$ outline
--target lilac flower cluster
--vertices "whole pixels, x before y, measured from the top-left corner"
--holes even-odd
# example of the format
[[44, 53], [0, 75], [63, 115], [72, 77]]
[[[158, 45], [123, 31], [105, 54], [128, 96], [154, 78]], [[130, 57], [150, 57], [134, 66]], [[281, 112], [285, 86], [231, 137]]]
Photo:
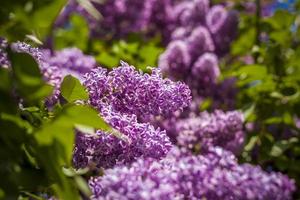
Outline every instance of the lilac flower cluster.
[[161, 159], [166, 155], [171, 148], [171, 143], [165, 132], [155, 128], [148, 123], [139, 123], [135, 115], [127, 115], [113, 112], [110, 110], [104, 113], [102, 112], [106, 121], [115, 129], [121, 133], [120, 137], [117, 137], [111, 133], [105, 132], [98, 130], [95, 135], [89, 135], [78, 133], [76, 140], [76, 145], [74, 149], [73, 162], [76, 168], [92, 167], [101, 168], [99, 167], [109, 168], [114, 166], [134, 162], [138, 157]]
[[84, 55], [82, 51], [78, 49], [73, 47], [74, 48], [66, 48], [59, 51], [54, 52], [52, 56], [49, 50], [43, 50], [43, 59], [51, 66], [55, 66], [59, 68], [61, 73], [63, 77], [68, 74], [70, 74], [74, 76], [80, 80], [83, 81], [83, 76], [97, 66], [95, 59], [92, 56]]
[[[223, 104], [227, 105], [231, 110], [233, 106], [231, 100], [235, 92], [234, 91], [233, 84], [230, 80], [225, 83], [216, 83], [220, 73], [218, 62], [218, 56], [224, 55], [228, 50], [231, 42], [234, 38], [237, 27], [237, 17], [235, 12], [225, 10], [224, 6], [216, 5], [210, 8], [206, 2], [207, 1], [198, 1], [180, 2], [174, 12], [177, 13], [180, 26], [173, 31], [171, 35], [171, 41], [168, 45], [166, 51], [159, 57], [159, 66], [163, 72], [174, 79], [182, 80], [189, 85], [193, 93], [194, 98], [201, 98], [212, 97], [215, 101], [219, 100], [213, 97], [222, 95], [227, 97], [221, 100], [226, 100]], [[202, 10], [203, 15], [193, 10]], [[216, 102], [215, 107], [217, 107], [220, 103]]]
[[232, 151], [233, 152], [238, 153], [242, 148], [244, 140], [243, 126], [243, 116], [240, 112], [234, 111], [229, 112], [225, 113], [219, 110], [214, 111], [216, 112], [210, 114], [206, 112], [201, 113], [199, 116], [178, 120], [174, 125], [176, 130], [175, 133], [177, 133], [177, 144], [189, 148], [195, 148], [195, 146], [199, 146], [202, 151], [214, 146], [219, 146]]
[[148, 0], [144, 1], [134, 0], [111, 0], [99, 3], [100, 2], [94, 2], [93, 5], [101, 15], [101, 20], [94, 18], [82, 5], [78, 4], [75, 0], [71, 0], [62, 13], [58, 20], [57, 25], [61, 25], [65, 23], [69, 17], [73, 12], [78, 13], [86, 18], [89, 23], [91, 35], [101, 37], [105, 37], [110, 39], [113, 37], [122, 37], [130, 33], [136, 32], [140, 32], [146, 29], [150, 21], [152, 13], [152, 8], [156, 0]]
[[181, 110], [189, 104], [191, 98], [190, 91], [187, 86], [179, 82], [173, 82], [167, 79], [163, 79], [158, 69], [152, 69], [152, 75], [137, 72], [133, 66], [129, 66], [126, 62], [121, 62], [121, 66], [116, 68], [109, 72], [105, 69], [101, 68], [94, 69], [90, 73], [86, 74], [84, 83], [90, 96], [90, 104], [97, 108], [102, 116], [111, 126], [122, 134], [123, 140], [115, 136], [111, 133], [105, 133], [98, 130], [96, 135], [90, 136], [78, 134], [74, 154], [74, 165], [79, 168], [94, 164], [98, 167], [103, 167], [105, 168], [112, 167], [116, 164], [130, 163], [140, 157], [149, 157], [159, 159], [166, 155], [171, 147], [171, 143], [165, 132], [155, 128], [148, 123], [143, 123], [139, 122], [138, 118], [144, 118], [150, 115], [167, 115], [177, 110]]
[[224, 200], [239, 199], [247, 200], [254, 199], [262, 200], [267, 199], [273, 199], [277, 200], [286, 199], [291, 199], [291, 194], [295, 189], [295, 185], [294, 181], [290, 180], [285, 176], [279, 173], [267, 173], [262, 171], [260, 167], [255, 167], [249, 164], [239, 165], [236, 160], [233, 154], [220, 148], [210, 148], [206, 155], [194, 156], [176, 148], [173, 148], [169, 155], [165, 159], [160, 161], [146, 160], [141, 159], [129, 166], [118, 166], [112, 169], [108, 169], [103, 177], [92, 177], [89, 182], [90, 187], [93, 193], [91, 199], [147, 199], [151, 200], [158, 199], [162, 199], [166, 200], [173, 199], [201, 199], [216, 200], [220, 199]]
[[[101, 20], [97, 20], [88, 13], [83, 6], [79, 4], [75, 1], [71, 0], [59, 17], [56, 24], [61, 25], [65, 23], [72, 12], [78, 13], [85, 17], [89, 23], [91, 34], [93, 36], [110, 39], [124, 37], [131, 33], [142, 32], [147, 35], [152, 35], [158, 33], [162, 35], [165, 42], [169, 42], [172, 34], [178, 27], [191, 30], [200, 25], [210, 24], [208, 27], [214, 31], [213, 35], [218, 43], [227, 41], [233, 37], [229, 28], [234, 28], [236, 18], [232, 13], [228, 12], [223, 8], [217, 6], [210, 9], [208, 0], [147, 0], [143, 1], [135, 0], [111, 0], [99, 3], [100, 2], [93, 2], [93, 5], [102, 16]], [[225, 28], [224, 37], [219, 37], [221, 32], [220, 30], [215, 31], [218, 28]], [[223, 46], [228, 48], [228, 43], [224, 43]], [[208, 18], [205, 16], [207, 15], [211, 16]]]
[[143, 74], [140, 72], [136, 71], [134, 67], [129, 65], [125, 62], [121, 62], [121, 66], [109, 72], [102, 68], [98, 68], [87, 74], [84, 84], [87, 88], [90, 94], [90, 102], [93, 106], [97, 107], [99, 111], [108, 104], [111, 106], [114, 111], [124, 113], [137, 115], [139, 117], [144, 117], [148, 115], [168, 115], [189, 105], [191, 98], [189, 88], [184, 84], [180, 82], [174, 82], [168, 79], [163, 79], [159, 69], [152, 68], [152, 74]]

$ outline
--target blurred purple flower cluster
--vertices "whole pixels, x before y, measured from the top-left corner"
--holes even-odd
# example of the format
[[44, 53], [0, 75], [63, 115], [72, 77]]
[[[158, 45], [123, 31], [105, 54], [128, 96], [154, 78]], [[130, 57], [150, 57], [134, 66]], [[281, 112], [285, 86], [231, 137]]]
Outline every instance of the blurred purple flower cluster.
[[279, 173], [266, 173], [259, 168], [248, 164], [239, 165], [236, 160], [233, 154], [220, 148], [215, 148], [209, 149], [205, 155], [195, 156], [174, 147], [170, 152], [166, 158], [160, 161], [155, 161], [148, 159], [141, 159], [129, 166], [118, 166], [112, 169], [108, 169], [103, 177], [92, 177], [89, 182], [90, 187], [93, 193], [91, 199], [150, 199], [148, 200], [163, 199], [167, 200], [174, 199], [206, 199], [221, 200], [241, 199], [245, 200], [256, 199], [262, 200], [269, 199], [274, 199], [278, 200], [285, 199], [291, 199], [290, 193], [295, 190], [294, 182], [290, 180], [285, 176]]
[[176, 80], [182, 80], [189, 85], [192, 91], [193, 99], [197, 99], [199, 105], [205, 98], [210, 97], [213, 99], [213, 108], [219, 108], [225, 105], [227, 109], [234, 109], [234, 97], [236, 92], [234, 86], [234, 80], [225, 80], [224, 82], [218, 83], [220, 72], [218, 62], [218, 58], [228, 52], [231, 42], [235, 37], [237, 29], [238, 20], [237, 15], [234, 11], [227, 11], [222, 5], [217, 5], [210, 7], [208, 1], [202, 0], [193, 1], [184, 1], [176, 5], [175, 12], [177, 16], [179, 26], [171, 33], [171, 40], [167, 47], [165, 52], [160, 56], [158, 65], [166, 75]]
[[210, 114], [206, 112], [201, 113], [199, 116], [182, 119], [178, 119], [172, 123], [166, 123], [165, 129], [171, 133], [174, 133], [178, 135], [174, 135], [177, 145], [192, 149], [196, 147], [201, 148], [201, 152], [206, 151], [209, 147], [219, 146], [223, 148], [231, 151], [237, 153], [242, 149], [244, 143], [243, 120], [243, 116], [240, 112], [232, 111], [224, 113], [223, 111], [217, 110]]

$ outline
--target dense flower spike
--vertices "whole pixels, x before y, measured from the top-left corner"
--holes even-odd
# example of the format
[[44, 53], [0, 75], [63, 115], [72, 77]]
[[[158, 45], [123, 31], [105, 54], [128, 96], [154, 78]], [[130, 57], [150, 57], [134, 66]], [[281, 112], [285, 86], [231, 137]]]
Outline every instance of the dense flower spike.
[[126, 115], [112, 112], [111, 110], [108, 110], [103, 113], [104, 117], [110, 124], [113, 127], [123, 135], [121, 139], [110, 133], [106, 133], [101, 131], [97, 131], [96, 135], [89, 135], [77, 134], [76, 146], [74, 152], [73, 162], [76, 168], [81, 168], [94, 165], [98, 168], [102, 167], [109, 168], [117, 164], [117, 165], [134, 162], [138, 157], [159, 159], [163, 158], [171, 148], [171, 143], [165, 132], [155, 128], [151, 125], [147, 123], [138, 123], [135, 115]]
[[91, 69], [96, 67], [97, 65], [95, 60], [92, 56], [84, 55], [82, 51], [76, 48], [66, 48], [62, 50], [54, 52], [54, 55], [51, 55], [50, 51], [46, 50], [43, 51], [43, 55], [44, 55], [43, 59], [51, 66], [55, 66], [59, 68], [61, 72], [62, 76], [64, 76], [68, 74], [70, 74], [81, 80], [83, 80], [83, 78], [84, 74], [89, 72]]
[[14, 50], [16, 52], [21, 52], [30, 54], [39, 64], [42, 64], [43, 59], [42, 61], [43, 56], [42, 51], [41, 53], [40, 49], [33, 47], [26, 43], [22, 42], [16, 42], [11, 45], [12, 50]]
[[216, 49], [216, 53], [220, 55], [224, 54], [224, 53], [228, 52], [231, 41], [232, 41], [236, 34], [236, 28], [238, 23], [238, 19], [235, 12], [231, 11], [231, 12], [226, 11], [224, 7], [219, 5], [216, 5], [211, 8], [207, 15], [206, 20], [207, 27], [208, 27], [212, 34], [215, 42], [215, 45], [219, 47]]
[[192, 72], [192, 81], [193, 81], [197, 82], [198, 86], [199, 87], [208, 86], [211, 84], [215, 84], [220, 74], [220, 71], [218, 65], [218, 60], [215, 54], [209, 53], [205, 53], [197, 59], [194, 64], [193, 63], [191, 74]]
[[175, 11], [175, 13], [178, 25], [183, 26], [194, 26], [198, 24], [201, 24], [205, 22], [205, 16], [209, 9], [209, 1], [207, 0], [193, 0], [191, 1], [183, 1], [174, 7]]
[[[217, 79], [219, 74], [218, 57], [223, 55], [228, 52], [230, 43], [235, 38], [238, 20], [236, 13], [231, 11], [227, 11], [223, 6], [219, 5], [209, 8], [209, 1], [196, 0], [192, 1], [182, 1], [174, 5], [175, 20], [177, 24], [176, 29], [171, 30], [169, 37], [171, 41], [167, 46], [166, 51], [160, 56], [158, 65], [166, 75], [178, 80], [182, 80], [189, 85], [193, 94], [193, 98], [202, 99], [209, 97], [213, 100], [212, 108], [218, 108], [225, 107], [228, 109], [233, 109], [233, 102], [235, 91], [234, 87], [226, 87], [227, 91], [223, 96], [230, 99], [221, 103], [216, 97], [222, 94], [221, 88], [225, 87], [222, 83], [217, 83]], [[229, 85], [227, 80], [224, 85]], [[228, 91], [231, 88], [232, 92]]]
[[189, 48], [190, 49], [188, 49], [193, 58], [196, 58], [202, 54], [206, 52], [213, 52], [215, 49], [215, 47], [212, 39], [209, 32], [206, 28], [202, 26], [197, 26], [199, 27], [194, 28], [190, 35], [187, 39], [187, 44]]
[[133, 32], [140, 32], [146, 29], [149, 24], [151, 18], [152, 12], [152, 8], [156, 0], [138, 1], [140, 0], [111, 0], [100, 3], [98, 2], [94, 2], [95, 7], [101, 15], [101, 20], [96, 19], [92, 16], [79, 4], [75, 1], [71, 0], [64, 10], [56, 23], [58, 25], [62, 25], [72, 12], [76, 12], [84, 16], [88, 20], [92, 36], [108, 38], [115, 37], [121, 37]]
[[140, 157], [149, 157], [159, 159], [166, 155], [171, 147], [171, 143], [165, 132], [155, 128], [148, 123], [142, 123], [138, 122], [138, 117], [143, 118], [148, 116], [167, 115], [177, 110], [181, 110], [189, 104], [190, 100], [190, 91], [187, 86], [179, 82], [175, 83], [168, 79], [163, 79], [158, 69], [152, 69], [152, 74], [143, 74], [135, 70], [134, 66], [129, 66], [126, 62], [121, 62], [121, 66], [116, 68], [109, 72], [105, 69], [101, 68], [93, 69], [90, 73], [86, 74], [84, 83], [90, 95], [90, 103], [97, 108], [106, 121], [115, 129], [119, 131], [126, 139], [122, 140], [109, 133], [98, 131], [96, 136], [87, 136], [79, 134], [77, 138], [76, 146], [74, 152], [74, 163], [77, 168], [91, 165], [93, 163], [98, 167], [112, 167], [116, 164], [130, 163]]
[[131, 114], [143, 117], [149, 115], [168, 115], [177, 110], [181, 110], [189, 104], [191, 99], [190, 91], [185, 84], [178, 82], [173, 82], [168, 79], [163, 79], [159, 70], [153, 68], [151, 75], [136, 71], [134, 67], [129, 65], [125, 62], [121, 62], [121, 67], [115, 68], [110, 72], [100, 68], [94, 70], [86, 76], [86, 80], [84, 83], [90, 94], [90, 100], [91, 104], [100, 110], [108, 104], [111, 105], [112, 109], [116, 112]]
[[[237, 111], [233, 111], [225, 113], [217, 109], [214, 113], [210, 114], [205, 112], [196, 117], [179, 120], [173, 125], [176, 127], [177, 143], [181, 146], [183, 146], [191, 149], [198, 145], [202, 149], [207, 149], [214, 146], [220, 146], [226, 149], [230, 150], [234, 152], [238, 152], [242, 148], [244, 140], [243, 127], [242, 128], [243, 120], [243, 115]], [[236, 144], [231, 144], [234, 142]]]
[[267, 199], [273, 199], [277, 200], [286, 199], [291, 199], [291, 194], [295, 189], [294, 182], [283, 175], [279, 173], [267, 173], [262, 171], [259, 167], [255, 167], [247, 164], [242, 165], [238, 165], [236, 159], [232, 153], [225, 151], [220, 148], [210, 148], [206, 155], [194, 156], [174, 148], [166, 159], [159, 162], [150, 160], [139, 160], [130, 166], [120, 166], [107, 170], [105, 176], [90, 179], [89, 184], [94, 196], [90, 198], [99, 200], [104, 199], [166, 199], [196, 199], [221, 200], [241, 199], [245, 200], [256, 199], [262, 200]]
[[188, 52], [187, 45], [183, 42], [178, 40], [170, 43], [166, 51], [160, 56], [159, 61], [159, 65], [163, 72], [167, 73], [171, 71], [172, 72], [171, 77], [173, 76], [174, 77], [183, 79], [188, 73], [189, 67], [191, 60], [191, 58]]

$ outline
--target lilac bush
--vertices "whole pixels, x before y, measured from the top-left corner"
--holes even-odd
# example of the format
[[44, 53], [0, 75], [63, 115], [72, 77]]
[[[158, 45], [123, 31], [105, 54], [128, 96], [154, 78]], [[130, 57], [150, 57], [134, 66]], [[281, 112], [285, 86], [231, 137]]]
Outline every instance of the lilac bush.
[[[65, 76], [71, 74], [81, 82], [89, 96], [89, 100], [80, 102], [94, 108], [111, 129], [99, 130], [89, 133], [74, 125], [75, 142], [73, 148], [72, 165], [77, 170], [85, 168], [91, 172], [84, 175], [93, 194], [88, 199], [166, 199], [204, 199], [211, 200], [256, 199], [260, 200], [271, 199], [292, 199], [292, 194], [296, 189], [294, 180], [280, 173], [263, 171], [260, 167], [247, 164], [239, 164], [236, 155], [240, 154], [246, 136], [244, 132], [244, 117], [241, 112], [234, 110], [235, 79], [219, 80], [221, 72], [218, 61], [229, 51], [230, 45], [236, 34], [238, 19], [236, 12], [227, 10], [223, 5], [213, 5], [207, 0], [110, 0], [92, 3], [102, 16], [102, 20], [97, 20], [92, 16], [76, 0], [70, 0], [55, 23], [54, 26], [64, 26], [71, 13], [78, 13], [85, 17], [89, 24], [91, 38], [101, 38], [106, 41], [125, 38], [132, 33], [143, 33], [143, 40], [158, 34], [162, 37], [162, 45], [165, 49], [158, 59], [158, 68], [149, 68], [150, 73], [143, 73], [128, 63], [121, 61], [120, 66], [110, 69], [101, 68], [92, 56], [86, 55], [78, 48], [67, 48], [60, 50], [34, 48], [25, 43], [17, 42], [11, 45], [13, 51], [28, 53], [37, 61], [45, 81], [54, 87], [54, 92], [45, 102], [50, 110], [58, 103], [62, 103], [60, 86]], [[5, 67], [10, 65], [5, 49], [9, 46], [4, 39], [0, 39], [0, 65]], [[202, 112], [199, 107], [208, 99], [212, 101], [211, 110]], [[78, 173], [73, 178], [78, 181]]]

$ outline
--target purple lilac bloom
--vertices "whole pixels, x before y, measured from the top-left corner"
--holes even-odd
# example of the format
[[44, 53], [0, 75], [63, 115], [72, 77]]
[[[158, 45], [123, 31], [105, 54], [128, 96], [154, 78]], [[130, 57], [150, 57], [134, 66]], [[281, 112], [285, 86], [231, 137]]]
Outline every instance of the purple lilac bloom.
[[33, 47], [26, 43], [22, 42], [16, 42], [11, 45], [12, 50], [16, 52], [28, 53], [29, 54], [40, 64], [42, 64], [42, 59], [43, 55], [41, 51], [40, 50], [40, 49]]
[[286, 199], [291, 199], [292, 192], [295, 191], [295, 183], [287, 177], [279, 173], [266, 173], [260, 167], [256, 167], [248, 164], [239, 165], [234, 155], [231, 153], [218, 147], [209, 149], [206, 155], [195, 156], [174, 147], [166, 158], [160, 161], [154, 161], [150, 159], [139, 159], [130, 166], [118, 166], [112, 169], [106, 169], [104, 177], [94, 177], [90, 179], [89, 184], [93, 194], [90, 198], [99, 200], [104, 199], [162, 199], [166, 200], [173, 199], [189, 199], [228, 200], [236, 199], [241, 200], [256, 199], [260, 200], [271, 199], [277, 200]]
[[105, 70], [106, 69], [98, 68], [94, 70], [85, 77], [86, 81], [84, 83], [90, 95], [90, 103], [97, 108], [101, 112], [102, 108], [109, 104], [115, 112], [118, 112], [130, 114], [134, 114], [141, 117], [149, 115], [169, 115], [177, 110], [181, 110], [189, 104], [191, 100], [190, 91], [186, 85], [180, 82], [173, 82], [168, 79], [163, 79], [159, 69], [152, 68], [152, 74], [143, 74], [135, 70], [135, 67], [131, 66], [124, 62], [121, 62], [121, 66], [113, 69], [110, 73]]
[[197, 26], [199, 27], [194, 28], [190, 35], [187, 39], [187, 44], [189, 48], [189, 51], [193, 58], [196, 58], [202, 54], [206, 52], [213, 52], [215, 49], [214, 43], [209, 32], [206, 27], [201, 26]]
[[206, 23], [208, 28], [212, 34], [215, 44], [218, 48], [217, 47], [216, 52], [218, 55], [222, 55], [227, 52], [228, 52], [230, 45], [230, 44], [235, 37], [237, 28], [238, 20], [236, 12], [232, 11], [226, 11], [224, 7], [220, 5], [216, 5], [211, 8], [208, 13], [206, 17]]
[[[213, 107], [216, 108], [226, 107], [228, 109], [233, 109], [233, 101], [236, 89], [233, 87], [232, 81], [226, 81], [226, 83], [217, 83], [217, 79], [220, 72], [218, 64], [218, 58], [228, 52], [230, 44], [236, 34], [238, 18], [235, 12], [227, 11], [223, 6], [219, 5], [209, 8], [207, 1], [182, 1], [173, 5], [175, 15], [177, 19], [177, 28], [170, 35], [171, 41], [167, 46], [166, 51], [159, 57], [159, 66], [165, 74], [174, 79], [181, 80], [188, 84], [193, 94], [193, 98], [202, 99], [209, 97], [213, 99]], [[205, 13], [203, 20], [200, 16], [200, 12], [195, 12], [196, 17], [192, 15], [194, 10], [202, 10], [201, 13]], [[221, 96], [230, 100], [222, 99], [223, 103], [216, 98]], [[226, 89], [226, 93], [222, 93], [222, 89]], [[233, 91], [229, 91], [231, 88]]]
[[142, 123], [138, 122], [138, 117], [142, 118], [146, 116], [155, 115], [168, 115], [174, 111], [181, 110], [188, 105], [191, 99], [190, 95], [190, 91], [187, 86], [179, 82], [173, 82], [168, 79], [163, 79], [159, 69], [152, 69], [152, 74], [143, 74], [135, 70], [134, 66], [129, 66], [126, 62], [121, 62], [121, 66], [116, 68], [109, 72], [105, 69], [101, 68], [93, 69], [90, 73], [86, 74], [84, 83], [90, 96], [90, 104], [97, 108], [104, 119], [116, 130], [120, 132], [124, 140], [116, 137], [111, 133], [105, 133], [97, 130], [97, 134], [92, 136], [78, 134], [76, 145], [74, 151], [74, 165], [78, 168], [93, 165], [106, 168], [111, 167], [117, 164], [129, 163], [135, 160], [139, 157], [160, 159], [165, 156], [171, 147], [171, 143], [165, 132], [155, 128], [148, 123]]
[[177, 5], [175, 6], [174, 11], [177, 19], [177, 23], [182, 26], [194, 26], [198, 24], [202, 24], [205, 22], [205, 18], [206, 14], [209, 9], [209, 1], [207, 0], [193, 0], [191, 1], [183, 1]]
[[117, 137], [111, 133], [108, 133], [98, 130], [95, 135], [91, 135], [77, 134], [76, 141], [76, 145], [74, 150], [73, 163], [76, 168], [81, 168], [93, 165], [98, 168], [102, 167], [107, 168], [126, 163], [130, 163], [140, 157], [159, 159], [163, 158], [171, 148], [171, 143], [168, 138], [165, 131], [161, 131], [160, 128], [156, 129], [148, 123], [138, 123], [135, 115], [127, 115], [114, 112], [110, 110], [101, 113], [113, 128], [121, 133], [122, 138]]
[[164, 73], [166, 73], [172, 77], [179, 78], [183, 79], [188, 73], [191, 60], [191, 58], [188, 52], [188, 48], [185, 42], [181, 41], [177, 41], [171, 42], [168, 46], [166, 51], [160, 56], [159, 61], [159, 66]]
[[87, 55], [84, 55], [82, 51], [76, 48], [65, 48], [60, 51], [56, 51], [52, 56], [49, 50], [44, 50], [43, 52], [44, 56], [44, 60], [51, 66], [55, 66], [59, 68], [61, 71], [63, 77], [68, 74], [74, 75], [77, 78], [82, 81], [83, 81], [83, 77], [85, 73], [87, 73], [97, 66], [95, 59], [91, 56]]
[[199, 57], [195, 62], [192, 67], [192, 72], [191, 70], [192, 76], [192, 80], [196, 82], [197, 82], [198, 86], [199, 87], [207, 86], [211, 84], [215, 84], [220, 74], [220, 70], [218, 64], [218, 60], [215, 54], [211, 53], [205, 53]]
[[174, 11], [174, 4], [177, 2], [173, 0], [155, 0], [154, 4], [153, 2], [152, 12], [149, 25], [147, 28], [151, 36], [156, 35], [154, 34], [160, 33], [162, 37], [163, 41], [161, 41], [165, 44], [166, 44], [170, 42], [170, 36], [173, 31], [176, 27], [177, 26], [176, 21], [176, 17]]
[[225, 112], [217, 110], [212, 113], [203, 112], [198, 115], [183, 119], [178, 119], [174, 120], [170, 119], [168, 123], [165, 121], [164, 127], [168, 132], [171, 138], [176, 138], [176, 144], [185, 147], [189, 149], [201, 148], [201, 150], [205, 150], [213, 146], [219, 146], [231, 151], [237, 154], [242, 149], [244, 142], [243, 121], [243, 115], [239, 112], [235, 111]]
[[[98, 11], [103, 17], [99, 20], [93, 18], [81, 5], [77, 5], [76, 12], [86, 17], [90, 25], [91, 35], [98, 37], [105, 37], [110, 39], [113, 37], [123, 37], [133, 32], [139, 32], [144, 31], [147, 27], [150, 21], [152, 12], [152, 8], [154, 4], [155, 0], [139, 1], [141, 0], [110, 0], [100, 3], [94, 2], [93, 4]], [[73, 11], [69, 9], [64, 10], [67, 13], [62, 13], [63, 19], [66, 19], [68, 15]], [[61, 23], [62, 20], [60, 20], [60, 25]]]

